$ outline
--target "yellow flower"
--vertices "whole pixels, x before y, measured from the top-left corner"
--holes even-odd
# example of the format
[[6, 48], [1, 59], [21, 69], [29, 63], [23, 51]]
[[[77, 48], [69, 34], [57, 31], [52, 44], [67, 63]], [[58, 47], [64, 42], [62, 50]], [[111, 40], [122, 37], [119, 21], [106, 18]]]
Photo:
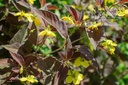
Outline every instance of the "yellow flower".
[[67, 73], [68, 76], [66, 78], [66, 82], [68, 83], [72, 83], [72, 81], [75, 85], [80, 84], [81, 80], [85, 79], [84, 78], [83, 74], [82, 74], [75, 70], [68, 70], [68, 75]]
[[33, 2], [37, 0], [28, 0], [26, 1], [30, 4], [34, 4], [35, 3]]
[[98, 30], [98, 27], [104, 25], [100, 22], [96, 23], [97, 22], [93, 22], [91, 26], [88, 27], [88, 29], [94, 29]]
[[122, 8], [118, 10], [116, 14], [117, 15], [122, 17], [128, 14], [128, 9]]
[[34, 23], [37, 27], [38, 26], [40, 25], [40, 21], [38, 17], [35, 17], [34, 19]]
[[93, 12], [95, 12], [95, 11], [94, 7], [91, 3], [88, 7], [89, 10]]
[[23, 66], [21, 66], [20, 69], [20, 74], [24, 73], [23, 72]]
[[38, 36], [47, 36], [52, 37], [56, 37], [55, 33], [51, 31], [49, 26], [38, 34], [40, 35]]
[[20, 78], [20, 81], [23, 82], [36, 83], [39, 81], [32, 75], [28, 75], [28, 77], [24, 77]]
[[34, 15], [30, 13], [25, 13], [24, 17], [28, 19], [27, 20], [30, 22], [33, 22]]
[[20, 11], [20, 12], [15, 13], [15, 16], [19, 16], [19, 20], [23, 18], [24, 16], [29, 22], [33, 22], [34, 15], [30, 13], [25, 13], [24, 11]]
[[15, 16], [19, 16], [23, 17], [25, 14], [25, 12], [23, 11], [19, 11], [21, 12], [15, 13]]
[[114, 54], [115, 49], [115, 45], [116, 46], [118, 45], [111, 40], [104, 40], [101, 44], [110, 54]]
[[24, 11], [22, 11], [15, 13], [14, 17], [15, 16], [19, 16], [18, 19], [20, 20], [24, 17], [25, 13]]
[[83, 20], [86, 20], [90, 17], [88, 15], [84, 15]]
[[76, 66], [80, 66], [81, 65], [85, 67], [86, 69], [91, 63], [91, 61], [87, 61], [86, 59], [82, 57], [79, 57], [75, 60], [74, 65]]
[[71, 17], [64, 16], [66, 17], [62, 17], [62, 21], [63, 20], [70, 24], [74, 24], [74, 23]]

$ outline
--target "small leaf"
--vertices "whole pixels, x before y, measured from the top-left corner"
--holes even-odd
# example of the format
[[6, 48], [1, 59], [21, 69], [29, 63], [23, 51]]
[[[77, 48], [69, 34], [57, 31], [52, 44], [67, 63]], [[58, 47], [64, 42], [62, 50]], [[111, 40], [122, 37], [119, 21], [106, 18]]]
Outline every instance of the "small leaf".
[[20, 73], [20, 68], [18, 67], [13, 67], [11, 70], [15, 73]]
[[39, 0], [39, 1], [41, 5], [42, 8], [46, 3], [46, 0]]
[[11, 52], [10, 53], [11, 55], [14, 60], [21, 66], [25, 65], [24, 64], [24, 60], [22, 56], [18, 54]]
[[63, 79], [64, 81], [66, 77], [68, 72], [68, 67], [63, 65], [63, 63], [59, 68], [59, 69], [56, 74], [54, 80], [54, 85], [59, 85], [59, 84]]
[[23, 25], [22, 27], [14, 36], [10, 41], [10, 44], [18, 42], [16, 43], [20, 43], [23, 44], [26, 40], [25, 41], [27, 34], [27, 25]]
[[37, 27], [33, 24], [30, 28], [31, 28], [29, 31], [28, 41], [31, 43], [36, 45], [38, 40], [38, 29], [35, 28]]
[[84, 12], [82, 11], [80, 12], [68, 5], [64, 5], [64, 6], [72, 16], [74, 18], [76, 25], [78, 25], [82, 23], [84, 15]]
[[12, 43], [14, 44], [2, 45], [2, 47], [3, 47], [10, 52], [17, 53], [20, 46], [20, 44], [18, 43]]
[[59, 8], [55, 6], [49, 5], [47, 6], [48, 10], [58, 10]]
[[9, 58], [3, 58], [5, 59], [0, 59], [0, 68], [3, 67], [1, 68], [7, 67], [11, 65], [14, 65], [12, 64], [13, 60]]
[[95, 50], [96, 50], [97, 46], [99, 43], [104, 37], [104, 27], [102, 26], [103, 27], [98, 27], [98, 29], [88, 29], [90, 30], [86, 29], [87, 34], [92, 45]]
[[39, 68], [43, 71], [44, 71], [45, 74], [49, 74], [49, 70], [52, 69], [50, 70], [56, 71], [60, 68], [58, 68], [60, 65], [60, 63], [56, 58], [52, 57], [48, 57], [46, 58], [41, 58], [37, 59], [37, 61]]
[[[29, 8], [29, 4], [23, 0], [22, 0], [15, 2], [22, 6], [22, 10], [23, 8], [24, 7]], [[15, 5], [14, 4], [14, 6], [15, 6]]]
[[28, 64], [29, 66], [31, 62], [37, 61], [37, 57], [35, 56], [29, 56], [25, 57], [24, 61], [25, 59], [25, 65], [27, 68]]

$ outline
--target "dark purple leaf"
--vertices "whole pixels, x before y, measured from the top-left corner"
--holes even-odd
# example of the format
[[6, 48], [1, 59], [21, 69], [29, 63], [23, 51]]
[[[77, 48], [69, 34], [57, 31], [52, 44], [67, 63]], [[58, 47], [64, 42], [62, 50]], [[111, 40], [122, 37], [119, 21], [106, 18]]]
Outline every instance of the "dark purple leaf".
[[20, 67], [13, 67], [11, 70], [15, 73], [20, 73]]
[[36, 15], [42, 19], [45, 24], [44, 23], [44, 27], [48, 27], [45, 25], [49, 25], [48, 24], [55, 28], [62, 37], [62, 38], [66, 38], [68, 34], [67, 31], [67, 27], [65, 23], [61, 20], [58, 18], [58, 16], [53, 13], [49, 11], [42, 10], [40, 11], [33, 8], [32, 10], [34, 13]]
[[21, 66], [23, 66], [25, 62], [24, 61], [23, 57], [21, 55], [11, 52], [10, 53], [11, 55], [14, 60]]
[[29, 69], [31, 74], [31, 72], [33, 72], [35, 77], [38, 77], [40, 80], [42, 77], [41, 71], [40, 73], [38, 70], [38, 69], [31, 67]]
[[26, 1], [25, 3], [25, 0], [15, 0], [15, 2], [24, 7], [21, 8], [25, 7], [29, 9], [30, 6], [29, 5]]
[[63, 65], [64, 64], [62, 64], [59, 69], [57, 73], [56, 74], [55, 78], [54, 79], [54, 85], [61, 85], [59, 84], [63, 79], [64, 81], [66, 77], [68, 72], [68, 67]]
[[85, 59], [89, 61], [90, 59], [92, 61], [93, 65], [94, 66], [95, 66], [97, 71], [100, 72], [100, 69], [98, 64], [96, 60], [93, 56], [89, 49], [87, 47], [78, 45], [74, 47], [76, 47], [76, 48], [79, 52]]
[[83, 11], [80, 12], [68, 5], [64, 5], [64, 6], [72, 16], [76, 24], [78, 24], [82, 23], [83, 19], [84, 13]]
[[13, 65], [13, 60], [9, 58], [4, 58], [6, 59], [0, 59], [0, 67], [4, 68], [5, 67], [9, 67], [7, 66]]
[[3, 47], [10, 52], [17, 53], [19, 48], [21, 45], [18, 43], [12, 43], [14, 44], [2, 45], [2, 47]]
[[58, 10], [59, 8], [55, 6], [51, 5], [49, 5], [47, 6], [48, 10]]
[[41, 5], [42, 8], [46, 3], [46, 0], [39, 0], [39, 1]]
[[60, 65], [60, 63], [56, 58], [52, 57], [48, 57], [46, 58], [40, 58], [37, 60], [38, 66], [41, 70], [47, 74], [49, 74], [49, 70], [52, 69], [54, 71], [56, 71], [60, 68], [58, 68]]
[[22, 21], [18, 21], [18, 17], [14, 16], [14, 15], [11, 11], [6, 18], [6, 21], [10, 23], [8, 24], [15, 25], [20, 25], [20, 26], [26, 23], [27, 22]]
[[95, 0], [97, 4], [101, 5], [102, 3], [103, 5], [104, 0]]
[[97, 31], [97, 29], [86, 29], [87, 34], [92, 45], [95, 50], [96, 50], [97, 46], [102, 39], [103, 39], [104, 35], [104, 27], [99, 27]]
[[9, 76], [7, 77], [5, 82], [3, 83], [9, 82], [7, 81], [18, 80], [18, 74], [14, 72], [11, 72]]
[[18, 54], [26, 56], [25, 55], [31, 54], [30, 53], [32, 50], [32, 45], [34, 45], [27, 40], [22, 46], [21, 45], [18, 51]]
[[105, 6], [104, 1], [106, 0], [95, 0], [98, 5], [100, 5], [100, 6], [105, 8]]
[[24, 61], [25, 59], [25, 65], [27, 68], [28, 64], [29, 66], [31, 62], [37, 61], [37, 57], [35, 56], [29, 56], [25, 57]]
[[15, 42], [22, 44], [26, 41], [27, 31], [27, 25], [23, 25], [22, 27], [14, 36], [10, 41], [10, 44], [17, 43]]
[[65, 50], [63, 51], [58, 52], [59, 56], [65, 61], [66, 60], [71, 59], [71, 58], [73, 55], [72, 44], [70, 39], [68, 38], [66, 42]]
[[[37, 27], [33, 24], [30, 28], [32, 29], [29, 30], [29, 34], [28, 38], [29, 42], [36, 45], [38, 40], [38, 29], [35, 28]], [[33, 30], [33, 31], [32, 32], [32, 30]]]

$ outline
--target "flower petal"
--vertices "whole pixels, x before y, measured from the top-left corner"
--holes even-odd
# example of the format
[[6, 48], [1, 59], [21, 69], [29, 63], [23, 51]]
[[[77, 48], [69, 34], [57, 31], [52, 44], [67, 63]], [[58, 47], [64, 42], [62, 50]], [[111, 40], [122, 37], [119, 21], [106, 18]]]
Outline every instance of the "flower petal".
[[66, 82], [69, 83], [71, 83], [73, 81], [73, 77], [71, 76], [67, 76], [66, 78]]
[[80, 66], [81, 64], [81, 57], [79, 57], [75, 60], [74, 65], [76, 66]]
[[19, 78], [21, 79], [19, 80], [23, 82], [28, 80], [27, 79], [26, 77], [21, 77], [23, 78]]
[[73, 81], [74, 84], [80, 84], [80, 80], [76, 78], [74, 78]]

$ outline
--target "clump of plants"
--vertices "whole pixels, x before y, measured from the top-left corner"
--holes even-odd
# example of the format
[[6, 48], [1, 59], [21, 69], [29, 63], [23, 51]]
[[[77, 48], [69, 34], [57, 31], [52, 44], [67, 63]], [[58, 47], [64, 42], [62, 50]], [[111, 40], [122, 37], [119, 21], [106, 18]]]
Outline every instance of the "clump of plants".
[[44, 0], [0, 0], [0, 46], [0, 84], [7, 84], [35, 85], [81, 85], [109, 85], [107, 84], [116, 85], [114, 84], [124, 85], [128, 84], [127, 79], [127, 65], [124, 64], [128, 62], [127, 51], [125, 45], [127, 45], [127, 33], [128, 12], [127, 5], [125, 0], [118, 1], [114, 0], [85, 0], [85, 2], [81, 0], [74, 0], [74, 3], [71, 5], [63, 4], [61, 9], [58, 7], [49, 3]]

